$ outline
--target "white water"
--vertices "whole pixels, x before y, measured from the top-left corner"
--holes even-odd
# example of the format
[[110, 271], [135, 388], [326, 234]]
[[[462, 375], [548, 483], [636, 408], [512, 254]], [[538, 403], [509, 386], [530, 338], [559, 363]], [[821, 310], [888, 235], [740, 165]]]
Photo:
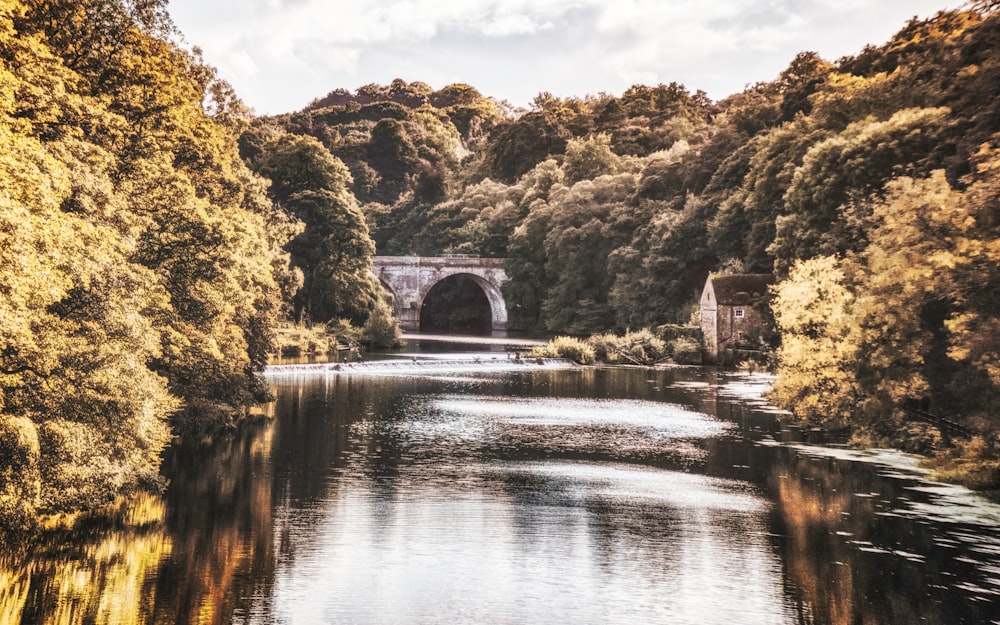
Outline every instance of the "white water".
[[518, 360], [494, 354], [479, 354], [464, 356], [449, 354], [445, 357], [425, 357], [404, 359], [381, 360], [359, 363], [319, 363], [272, 365], [265, 368], [263, 375], [268, 378], [288, 376], [329, 375], [400, 376], [414, 376], [437, 375], [453, 373], [499, 373], [545, 369], [562, 369], [577, 366], [570, 361], [563, 359], [540, 359], [526, 358]]

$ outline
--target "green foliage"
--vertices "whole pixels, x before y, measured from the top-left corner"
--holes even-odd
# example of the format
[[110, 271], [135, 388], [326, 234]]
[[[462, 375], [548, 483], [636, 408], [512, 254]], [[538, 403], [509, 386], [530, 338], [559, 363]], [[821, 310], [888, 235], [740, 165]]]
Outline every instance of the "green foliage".
[[[1000, 197], [1000, 160], [996, 149], [983, 148], [974, 181], [964, 192], [953, 189], [941, 170], [924, 179], [901, 178], [888, 186], [886, 200], [873, 204], [869, 246], [841, 262], [828, 256], [798, 263], [778, 288], [773, 307], [783, 341], [779, 354], [779, 376], [772, 399], [807, 420], [853, 428], [877, 443], [886, 441], [911, 446], [927, 437], [915, 437], [899, 408], [921, 399], [934, 413], [961, 421], [988, 438], [995, 437], [1000, 425], [992, 413], [1000, 381], [1000, 345], [996, 340], [1000, 277], [997, 270], [997, 202]], [[995, 457], [987, 455], [958, 471], [975, 470], [983, 473], [962, 475], [963, 482], [995, 483]]]
[[6, 528], [29, 528], [34, 522], [35, 511], [41, 502], [40, 448], [36, 424], [29, 418], [0, 413], [0, 531]]
[[973, 489], [986, 490], [996, 490], [1000, 485], [1000, 457], [997, 452], [996, 439], [990, 441], [983, 437], [978, 436], [966, 441], [957, 441], [954, 446], [939, 450], [928, 463], [936, 479], [961, 484]]
[[[311, 138], [282, 134], [260, 147], [260, 155], [256, 162], [257, 171], [271, 182], [269, 192], [274, 200], [280, 204], [285, 202], [295, 194], [326, 191], [336, 193], [345, 205], [350, 202], [349, 186], [352, 182], [350, 173], [341, 161], [330, 154], [321, 143]], [[308, 222], [320, 220], [323, 216], [306, 214], [298, 217]]]
[[580, 181], [593, 179], [603, 175], [616, 174], [619, 168], [619, 158], [612, 152], [609, 135], [601, 134], [582, 140], [572, 140], [568, 142], [562, 168], [564, 172], [567, 183], [572, 184]]
[[[540, 358], [565, 358], [581, 364], [593, 364], [597, 362], [613, 364], [653, 365], [664, 360], [668, 353], [667, 344], [646, 328], [635, 332], [630, 331], [622, 335], [608, 333], [593, 335], [585, 340], [566, 336], [558, 336], [550, 341], [546, 346], [533, 349], [529, 356]], [[700, 359], [700, 345], [698, 349]]]
[[550, 155], [563, 153], [572, 135], [551, 115], [541, 111], [526, 114], [513, 121], [498, 126], [491, 135], [483, 155], [482, 176], [508, 183], [513, 183], [539, 163], [547, 159]]
[[533, 358], [562, 358], [570, 360], [578, 364], [587, 365], [595, 363], [595, 349], [585, 341], [577, 338], [566, 336], [557, 336], [544, 347], [536, 347], [528, 355]]
[[687, 320], [691, 303], [697, 300], [709, 272], [719, 262], [708, 246], [705, 229], [705, 215], [710, 206], [690, 195], [684, 206], [678, 211], [674, 205], [665, 205], [660, 202], [647, 204], [648, 210], [655, 211], [649, 223], [633, 240], [632, 245], [613, 251], [609, 257], [609, 272], [615, 277], [609, 296], [609, 302], [615, 313], [616, 325], [627, 327], [683, 322]]
[[668, 351], [666, 343], [646, 328], [635, 332], [630, 331], [622, 335], [607, 334], [593, 335], [586, 342], [593, 347], [596, 361], [612, 364], [626, 364], [651, 365], [661, 361], [667, 356]]
[[273, 215], [261, 182], [241, 164], [235, 142], [243, 110], [231, 91], [199, 58], [175, 47], [165, 2], [90, 1], [85, 2], [5, 3], [0, 7], [0, 288], [0, 511], [6, 522], [27, 521], [38, 512], [69, 511], [104, 504], [120, 494], [157, 483], [160, 450], [183, 423], [197, 431], [223, 416], [227, 422], [267, 394], [256, 374], [265, 363], [277, 301], [277, 281], [288, 259], [278, 250], [287, 231]]
[[480, 147], [486, 135], [499, 119], [498, 106], [467, 85], [451, 85], [436, 92], [424, 83], [396, 80], [387, 86], [373, 84], [362, 86], [354, 94], [339, 88], [298, 113], [257, 120], [242, 139], [244, 157], [255, 160], [262, 140], [275, 127], [295, 135], [314, 137], [334, 156], [343, 161], [354, 177], [350, 189], [362, 204], [374, 202], [388, 205], [400, 202], [438, 202], [444, 199], [461, 160], [470, 155], [470, 149]]
[[281, 357], [320, 356], [332, 353], [337, 347], [338, 337], [330, 332], [326, 326], [316, 325], [310, 327], [286, 322], [278, 324], [275, 330], [275, 338], [274, 351]]
[[395, 319], [392, 305], [384, 298], [379, 298], [376, 302], [375, 306], [362, 328], [359, 339], [361, 343], [373, 348], [392, 348], [399, 347], [402, 343], [401, 333], [398, 321]]
[[776, 219], [775, 242], [767, 249], [775, 258], [780, 271], [790, 260], [862, 250], [866, 246], [867, 214], [849, 210], [856, 207], [852, 199], [869, 198], [879, 193], [887, 180], [894, 176], [911, 174], [926, 167], [927, 157], [947, 129], [949, 109], [908, 109], [897, 112], [884, 122], [870, 118], [851, 124], [841, 133], [815, 144], [806, 152], [784, 196], [785, 214]]
[[799, 418], [836, 429], [847, 427], [858, 414], [860, 389], [854, 372], [860, 358], [858, 329], [851, 315], [854, 298], [840, 261], [833, 257], [819, 257], [795, 264], [786, 280], [777, 285], [771, 306], [783, 341], [778, 351], [779, 375], [770, 394], [770, 400], [776, 405], [793, 411]]
[[304, 315], [310, 322], [325, 323], [332, 319], [343, 317], [360, 324], [367, 318], [380, 291], [377, 281], [371, 274], [371, 258], [375, 250], [365, 219], [349, 189], [351, 177], [345, 165], [311, 137], [282, 135], [262, 146], [256, 164], [260, 172], [272, 181], [271, 194], [275, 202], [303, 224], [303, 228], [286, 246], [292, 262], [303, 274], [303, 285], [293, 297], [293, 314], [296, 319]]
[[698, 365], [702, 363], [702, 346], [701, 342], [693, 338], [684, 336], [680, 336], [670, 340], [667, 344], [667, 352], [675, 363], [686, 365]]

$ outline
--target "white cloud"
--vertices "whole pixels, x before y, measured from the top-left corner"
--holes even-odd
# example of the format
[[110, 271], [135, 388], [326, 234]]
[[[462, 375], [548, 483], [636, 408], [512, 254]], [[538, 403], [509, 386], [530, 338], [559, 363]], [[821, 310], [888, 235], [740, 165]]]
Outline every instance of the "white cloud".
[[243, 75], [249, 76], [253, 76], [259, 73], [260, 68], [254, 59], [245, 49], [237, 48], [227, 52], [223, 62], [225, 63], [226, 67], [232, 68], [237, 72]]
[[296, 43], [293, 50], [293, 57], [304, 69], [309, 70], [321, 68], [326, 71], [352, 71], [357, 68], [362, 51], [358, 47], [330, 45], [326, 41], [311, 39], [313, 40], [304, 40]]
[[504, 37], [516, 35], [528, 35], [551, 29], [555, 26], [551, 21], [541, 22], [531, 17], [523, 15], [496, 15], [492, 21], [483, 25], [482, 30], [483, 34], [493, 37]]
[[487, 94], [524, 104], [543, 89], [562, 95], [583, 95], [600, 91], [619, 92], [635, 82], [682, 82], [691, 90], [702, 88], [718, 99], [755, 81], [773, 79], [800, 50], [814, 50], [830, 60], [859, 50], [867, 43], [882, 43], [914, 14], [929, 15], [939, 8], [939, 0], [715, 0], [369, 0], [363, 2], [339, 0], [216, 0], [208, 5], [197, 0], [171, 0], [170, 11], [192, 45], [198, 45], [250, 105], [267, 114], [293, 110], [337, 87], [353, 88], [369, 82], [386, 82], [396, 77], [427, 82], [461, 80], [475, 85]]

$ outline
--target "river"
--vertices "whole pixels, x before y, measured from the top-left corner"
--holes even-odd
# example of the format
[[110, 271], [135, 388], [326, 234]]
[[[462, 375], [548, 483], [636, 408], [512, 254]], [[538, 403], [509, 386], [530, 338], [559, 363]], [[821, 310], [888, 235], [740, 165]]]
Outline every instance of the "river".
[[278, 399], [230, 440], [169, 450], [163, 469], [171, 484], [162, 496], [144, 495], [106, 515], [83, 520], [75, 531], [53, 531], [26, 553], [0, 553], [0, 623], [107, 624], [155, 623], [322, 624], [741, 624], [1000, 624], [1000, 506], [959, 487], [929, 482], [911, 458], [891, 451], [858, 451], [801, 443], [763, 399], [769, 377], [697, 368], [589, 368], [557, 362], [513, 361], [505, 351], [448, 352], [439, 347], [400, 358], [349, 365], [279, 365], [266, 375]]

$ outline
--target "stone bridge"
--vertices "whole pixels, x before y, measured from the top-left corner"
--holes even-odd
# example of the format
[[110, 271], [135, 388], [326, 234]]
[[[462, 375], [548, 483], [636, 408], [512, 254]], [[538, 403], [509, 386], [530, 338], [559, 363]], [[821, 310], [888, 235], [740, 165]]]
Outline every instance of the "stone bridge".
[[506, 305], [499, 286], [508, 279], [504, 267], [505, 259], [472, 257], [459, 255], [438, 257], [394, 256], [373, 256], [373, 272], [395, 297], [395, 311], [402, 328], [408, 330], [420, 330], [421, 312], [428, 294], [436, 285], [453, 276], [465, 276], [479, 286], [489, 303], [493, 330], [506, 329], [507, 319]]

